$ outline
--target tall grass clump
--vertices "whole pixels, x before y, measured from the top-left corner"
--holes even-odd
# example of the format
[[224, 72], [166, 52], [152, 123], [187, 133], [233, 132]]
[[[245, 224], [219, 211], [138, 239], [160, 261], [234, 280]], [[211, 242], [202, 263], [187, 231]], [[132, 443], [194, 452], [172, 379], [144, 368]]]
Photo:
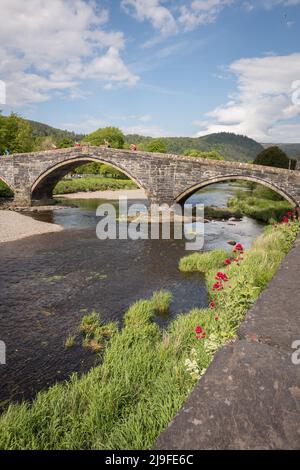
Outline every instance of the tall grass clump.
[[91, 313], [86, 315], [82, 318], [80, 326], [80, 330], [83, 334], [83, 346], [87, 348], [91, 349], [97, 352], [104, 349], [108, 340], [118, 331], [118, 327], [116, 322], [110, 322], [107, 324], [103, 324], [99, 313], [94, 311]]
[[[242, 250], [228, 256], [227, 252], [207, 256], [200, 255], [201, 262], [193, 254], [180, 263], [184, 271], [197, 269], [205, 274], [213, 305], [206, 309], [195, 309], [186, 314], [179, 315], [164, 332], [153, 322], [157, 307], [157, 298], [166, 300], [163, 294], [155, 294], [151, 299], [138, 301], [126, 312], [123, 328], [114, 334], [104, 352], [102, 364], [97, 366], [81, 377], [75, 374], [68, 382], [58, 384], [46, 391], [39, 393], [33, 403], [12, 404], [0, 418], [0, 449], [149, 449], [179, 409], [212, 360], [216, 350], [235, 337], [237, 329], [248, 309], [268, 283], [295, 239], [299, 226], [295, 221], [269, 228], [257, 241], [249, 251], [242, 255]], [[221, 291], [213, 289], [218, 276], [227, 280]], [[90, 332], [91, 321], [84, 321], [84, 330]], [[216, 273], [222, 264], [222, 272]]]
[[182, 258], [179, 263], [179, 267], [180, 271], [185, 272], [199, 272], [206, 273], [213, 269], [216, 269], [223, 265], [225, 259], [229, 256], [229, 252], [223, 249], [216, 249], [208, 252], [198, 253], [194, 253], [191, 255]]

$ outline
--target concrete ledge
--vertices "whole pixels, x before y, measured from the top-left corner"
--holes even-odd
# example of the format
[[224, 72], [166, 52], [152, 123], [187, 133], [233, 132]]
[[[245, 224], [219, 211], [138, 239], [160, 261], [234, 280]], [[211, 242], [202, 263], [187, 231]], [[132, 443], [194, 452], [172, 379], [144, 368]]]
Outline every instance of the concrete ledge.
[[238, 338], [250, 341], [259, 342], [291, 352], [292, 341], [300, 339], [300, 237], [298, 237], [294, 247], [286, 257], [270, 284], [246, 316], [238, 331]]
[[176, 450], [219, 449], [300, 449], [300, 366], [292, 364], [292, 342], [300, 337], [300, 279], [299, 275], [300, 257], [300, 237], [298, 237], [295, 246], [287, 256], [277, 273], [254, 307], [250, 310], [239, 330], [239, 338], [232, 344], [225, 347], [218, 351], [211, 365], [190, 396], [184, 406], [156, 442], [156, 449]]

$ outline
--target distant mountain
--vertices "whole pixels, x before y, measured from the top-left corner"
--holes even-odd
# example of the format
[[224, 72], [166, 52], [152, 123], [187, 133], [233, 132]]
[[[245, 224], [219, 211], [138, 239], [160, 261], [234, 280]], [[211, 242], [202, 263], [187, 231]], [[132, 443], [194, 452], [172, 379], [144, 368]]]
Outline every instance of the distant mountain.
[[[165, 144], [168, 153], [183, 154], [185, 151], [193, 149], [201, 151], [209, 151], [216, 150], [228, 160], [245, 162], [254, 160], [258, 153], [259, 153], [263, 150], [263, 146], [254, 140], [244, 136], [223, 132], [225, 133], [217, 133], [197, 138], [185, 137], [172, 137], [160, 138]], [[151, 140], [151, 138], [137, 135], [127, 135], [126, 139], [128, 143], [146, 143]]]
[[36, 137], [45, 137], [52, 136], [58, 139], [59, 140], [61, 140], [65, 138], [69, 138], [74, 141], [79, 140], [81, 140], [84, 136], [84, 134], [77, 134], [73, 132], [66, 130], [58, 129], [46, 124], [35, 121], [29, 120], [27, 120], [30, 124], [33, 130], [33, 135]]
[[289, 157], [294, 158], [298, 160], [300, 160], [300, 143], [290, 144], [285, 144], [282, 143], [278, 144], [261, 144], [266, 148], [267, 148], [271, 146], [276, 145], [282, 149]]
[[[216, 150], [228, 160], [245, 162], [254, 160], [258, 153], [263, 150], [263, 146], [254, 140], [244, 136], [231, 133], [217, 133], [197, 138], [185, 137], [168, 137], [162, 138], [166, 146], [168, 153], [181, 154], [188, 150], [195, 149], [201, 151], [209, 151]], [[54, 136], [58, 141], [68, 137], [74, 141], [81, 140], [85, 135], [79, 134], [65, 130], [58, 129], [43, 123], [28, 120], [32, 127], [34, 136], [41, 137]], [[133, 143], [137, 144], [142, 143], [146, 144], [153, 138], [137, 135], [127, 135], [126, 140], [129, 144]]]

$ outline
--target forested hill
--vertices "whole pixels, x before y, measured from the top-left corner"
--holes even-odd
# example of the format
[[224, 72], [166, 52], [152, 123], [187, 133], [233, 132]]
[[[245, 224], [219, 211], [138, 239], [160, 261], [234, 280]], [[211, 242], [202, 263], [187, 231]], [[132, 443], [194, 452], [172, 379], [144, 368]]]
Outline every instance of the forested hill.
[[[165, 145], [168, 153], [181, 154], [188, 150], [210, 151], [215, 150], [225, 157], [226, 160], [241, 161], [250, 161], [254, 160], [258, 153], [262, 151], [263, 147], [254, 140], [247, 137], [230, 133], [217, 133], [198, 138], [184, 137], [171, 137], [161, 138]], [[81, 140], [84, 136], [80, 134], [76, 134], [72, 132], [51, 127], [49, 125], [34, 121], [28, 121], [32, 127], [34, 136], [39, 137], [53, 137], [56, 139], [63, 139], [68, 138], [74, 141]], [[127, 135], [125, 138], [129, 144], [133, 143], [137, 144], [141, 143], [145, 144], [151, 140], [151, 137], [145, 137], [137, 135]]]
[[84, 136], [84, 134], [77, 134], [73, 132], [66, 130], [58, 129], [46, 124], [35, 121], [29, 120], [27, 120], [31, 126], [33, 131], [33, 135], [36, 137], [53, 137], [57, 139], [62, 140], [66, 138], [73, 140], [81, 140]]
[[[193, 149], [201, 151], [211, 151], [215, 150], [225, 157], [226, 160], [240, 161], [244, 162], [254, 160], [258, 153], [260, 153], [263, 149], [262, 145], [254, 140], [247, 137], [230, 133], [217, 133], [197, 138], [185, 137], [173, 137], [161, 138], [165, 145], [168, 153], [183, 154], [185, 151]], [[145, 143], [152, 138], [135, 135], [127, 135], [126, 139], [128, 143]]]

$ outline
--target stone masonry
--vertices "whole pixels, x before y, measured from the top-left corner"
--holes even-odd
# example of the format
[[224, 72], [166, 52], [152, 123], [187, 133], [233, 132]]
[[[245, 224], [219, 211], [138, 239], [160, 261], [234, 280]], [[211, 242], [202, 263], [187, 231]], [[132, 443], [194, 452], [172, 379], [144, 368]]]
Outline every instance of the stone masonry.
[[15, 197], [14, 204], [21, 206], [30, 206], [33, 200], [46, 200], [51, 198], [53, 189], [59, 180], [79, 165], [93, 161], [111, 164], [131, 177], [139, 186], [145, 190], [150, 202], [160, 204], [165, 203], [170, 204], [183, 201], [196, 190], [213, 183], [231, 179], [246, 179], [260, 183], [273, 189], [283, 195], [295, 206], [300, 206], [300, 171], [294, 171], [227, 161], [216, 161], [173, 155], [110, 149], [102, 147], [82, 147], [58, 150], [2, 156], [0, 160], [0, 177], [14, 191]]

